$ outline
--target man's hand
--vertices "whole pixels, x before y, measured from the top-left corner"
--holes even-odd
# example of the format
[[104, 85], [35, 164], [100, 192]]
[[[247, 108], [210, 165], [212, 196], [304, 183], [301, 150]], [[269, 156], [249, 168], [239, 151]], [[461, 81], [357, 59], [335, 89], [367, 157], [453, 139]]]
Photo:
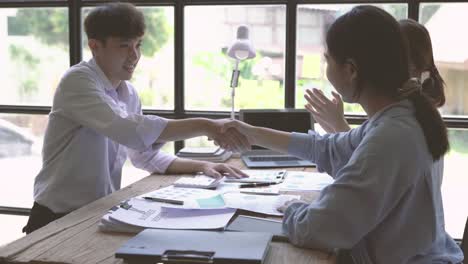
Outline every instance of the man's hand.
[[292, 204], [293, 203], [305, 203], [304, 201], [296, 199], [292, 199], [287, 201], [283, 204], [278, 207], [277, 208], [278, 211], [282, 213], [284, 213], [288, 206]]
[[230, 131], [234, 131], [234, 130], [241, 134], [247, 139], [250, 144], [254, 144], [252, 143], [256, 141], [253, 135], [253, 130], [255, 127], [253, 126], [238, 120], [226, 119], [225, 119], [222, 125], [222, 130], [221, 128], [222, 133], [225, 133]]
[[248, 138], [238, 127], [233, 125], [229, 126], [228, 124], [231, 124], [231, 122], [240, 122], [235, 120], [227, 119], [221, 119], [219, 120], [212, 120], [211, 125], [208, 131], [208, 137], [216, 142], [215, 143], [225, 149], [241, 153], [251, 149], [251, 143]]
[[236, 178], [244, 178], [249, 176], [243, 172], [239, 169], [235, 167], [221, 163], [219, 164], [208, 162], [202, 166], [202, 171], [205, 175], [210, 176], [214, 178], [220, 178], [224, 176], [226, 176]]

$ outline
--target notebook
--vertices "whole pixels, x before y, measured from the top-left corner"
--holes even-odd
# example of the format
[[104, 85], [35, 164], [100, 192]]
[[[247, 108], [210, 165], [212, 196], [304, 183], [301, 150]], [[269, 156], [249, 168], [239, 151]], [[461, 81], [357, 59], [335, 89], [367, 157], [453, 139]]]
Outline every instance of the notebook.
[[[240, 115], [240, 120], [255, 126], [265, 127], [288, 132], [296, 132], [307, 133], [309, 129], [313, 129], [313, 119], [308, 111], [299, 109], [283, 109], [263, 110], [241, 109], [239, 113]], [[257, 146], [253, 146], [253, 149], [242, 154], [241, 158], [247, 167], [252, 168], [266, 168], [289, 167], [312, 167], [316, 165], [311, 162], [286, 154], [262, 148]]]
[[288, 242], [289, 240], [287, 236], [283, 233], [282, 228], [282, 222], [274, 220], [263, 218], [254, 217], [242, 215], [239, 215], [225, 230], [230, 231], [253, 232], [251, 231], [260, 232], [265, 232], [273, 235], [273, 241], [281, 241]]
[[122, 258], [128, 263], [156, 263], [160, 262], [169, 263], [210, 263], [219, 264], [228, 263], [251, 264], [262, 264], [269, 250], [269, 244], [272, 238], [272, 234], [256, 232], [225, 232], [207, 231], [146, 229], [128, 241], [118, 249], [115, 255], [116, 258]]

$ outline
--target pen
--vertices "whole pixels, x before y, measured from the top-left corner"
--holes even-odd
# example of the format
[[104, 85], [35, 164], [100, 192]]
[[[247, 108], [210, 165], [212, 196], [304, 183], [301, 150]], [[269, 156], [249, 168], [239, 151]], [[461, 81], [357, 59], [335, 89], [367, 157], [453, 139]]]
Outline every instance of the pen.
[[183, 205], [184, 203], [184, 201], [180, 200], [176, 200], [164, 198], [152, 197], [142, 197], [145, 199], [157, 202], [172, 204], [179, 205]]
[[244, 194], [261, 195], [279, 195], [279, 193], [273, 192], [255, 192], [255, 190], [249, 190], [245, 191], [240, 191], [240, 193]]
[[239, 188], [244, 188], [255, 187], [268, 186], [273, 184], [269, 182], [262, 182], [264, 183], [258, 182], [260, 183], [248, 183], [240, 185]]

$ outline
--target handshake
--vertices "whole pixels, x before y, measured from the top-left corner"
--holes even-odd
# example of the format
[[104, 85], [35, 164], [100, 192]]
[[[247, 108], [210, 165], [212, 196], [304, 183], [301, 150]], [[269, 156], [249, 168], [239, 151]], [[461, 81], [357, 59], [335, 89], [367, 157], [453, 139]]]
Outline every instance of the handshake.
[[243, 122], [237, 120], [227, 119], [220, 119], [218, 120], [210, 120], [210, 125], [206, 133], [209, 139], [214, 141], [216, 145], [228, 150], [241, 153], [250, 150], [251, 146], [255, 144], [255, 139], [254, 135], [255, 127], [247, 124]]

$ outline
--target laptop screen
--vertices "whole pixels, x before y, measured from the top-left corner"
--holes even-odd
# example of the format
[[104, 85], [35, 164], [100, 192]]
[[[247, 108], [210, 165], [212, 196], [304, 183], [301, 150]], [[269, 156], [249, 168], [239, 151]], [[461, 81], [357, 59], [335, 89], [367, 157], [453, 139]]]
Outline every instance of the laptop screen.
[[[287, 132], [294, 132], [307, 133], [309, 129], [313, 129], [313, 119], [308, 111], [300, 109], [241, 109], [239, 113], [240, 113], [240, 120], [255, 126], [266, 127]], [[260, 147], [254, 145], [253, 149], [259, 149]]]

